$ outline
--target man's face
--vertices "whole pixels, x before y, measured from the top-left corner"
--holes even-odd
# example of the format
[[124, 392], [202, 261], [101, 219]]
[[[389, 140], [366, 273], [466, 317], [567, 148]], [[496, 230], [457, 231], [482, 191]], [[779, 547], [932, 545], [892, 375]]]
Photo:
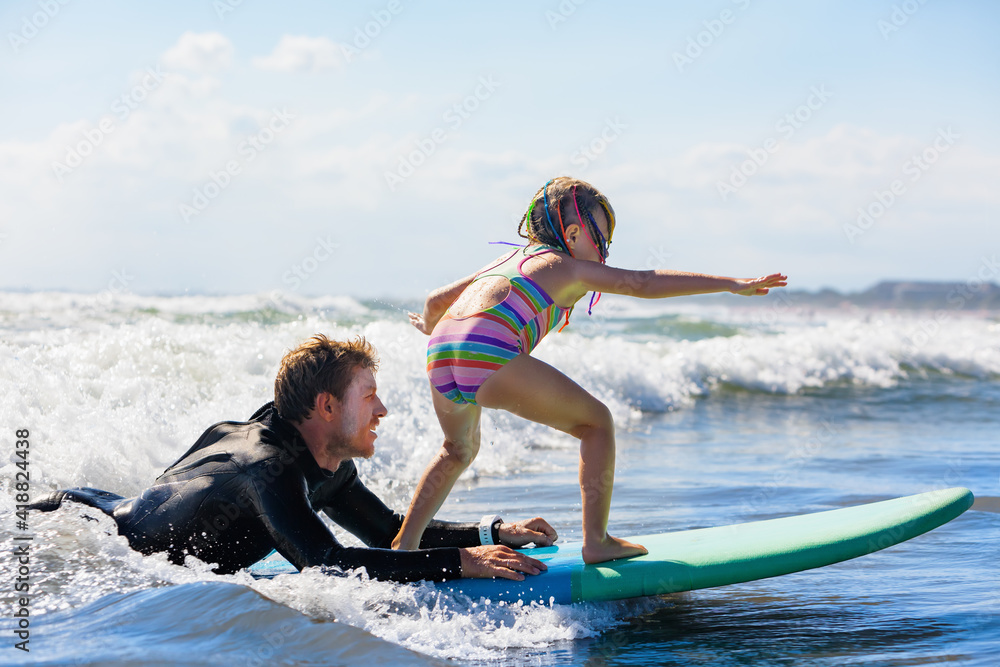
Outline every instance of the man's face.
[[360, 457], [370, 458], [375, 452], [374, 442], [377, 437], [375, 430], [381, 418], [387, 415], [387, 409], [377, 395], [377, 387], [372, 369], [359, 368], [347, 390], [341, 403], [341, 417], [339, 433], [334, 434], [330, 441], [331, 454], [341, 459]]

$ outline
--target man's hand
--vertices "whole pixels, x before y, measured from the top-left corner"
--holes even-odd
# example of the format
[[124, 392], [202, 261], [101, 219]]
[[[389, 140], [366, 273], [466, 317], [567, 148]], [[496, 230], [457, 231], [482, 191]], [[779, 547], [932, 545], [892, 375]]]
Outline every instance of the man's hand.
[[460, 549], [461, 557], [461, 568], [462, 576], [468, 578], [503, 578], [519, 581], [525, 580], [524, 573], [534, 575], [547, 570], [547, 566], [542, 562], [515, 551], [509, 547], [497, 545], [487, 545]]
[[499, 530], [500, 541], [506, 545], [519, 548], [531, 543], [541, 547], [551, 546], [558, 538], [556, 531], [543, 518], [537, 517], [532, 519], [520, 521], [515, 523], [504, 523], [500, 525]]
[[763, 295], [767, 294], [772, 287], [782, 287], [786, 286], [787, 276], [778, 273], [754, 279], [739, 279], [735, 280], [735, 286], [730, 290], [732, 293], [746, 296]]

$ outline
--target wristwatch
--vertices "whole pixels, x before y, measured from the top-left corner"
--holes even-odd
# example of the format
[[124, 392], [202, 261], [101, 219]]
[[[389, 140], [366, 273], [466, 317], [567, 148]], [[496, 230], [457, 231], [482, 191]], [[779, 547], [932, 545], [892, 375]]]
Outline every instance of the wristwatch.
[[483, 545], [494, 545], [500, 543], [499, 528], [503, 521], [502, 517], [498, 514], [493, 515], [485, 515], [481, 520], [479, 524], [479, 531], [480, 543]]

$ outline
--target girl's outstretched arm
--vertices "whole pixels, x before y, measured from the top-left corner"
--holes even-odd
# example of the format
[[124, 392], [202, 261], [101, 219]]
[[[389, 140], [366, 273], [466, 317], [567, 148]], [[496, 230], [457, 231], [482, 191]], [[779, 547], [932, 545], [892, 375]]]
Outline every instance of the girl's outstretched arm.
[[436, 289], [430, 293], [425, 302], [423, 314], [409, 313], [410, 322], [416, 328], [426, 335], [430, 335], [437, 323], [452, 304], [465, 289], [475, 279], [476, 273], [446, 286]]
[[573, 278], [582, 289], [651, 299], [677, 296], [727, 292], [749, 296], [767, 294], [771, 287], [784, 287], [788, 277], [779, 273], [752, 279], [742, 279], [668, 270], [653, 270], [637, 271], [611, 267], [594, 262], [582, 261], [572, 263]]

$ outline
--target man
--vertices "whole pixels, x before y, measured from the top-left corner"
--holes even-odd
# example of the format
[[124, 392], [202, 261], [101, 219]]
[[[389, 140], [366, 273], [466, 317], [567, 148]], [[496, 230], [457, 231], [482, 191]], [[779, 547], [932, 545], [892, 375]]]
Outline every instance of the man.
[[[364, 568], [370, 577], [397, 581], [444, 580], [462, 577], [500, 577], [518, 580], [546, 569], [544, 564], [511, 549], [531, 542], [548, 547], [558, 536], [543, 518], [504, 524], [498, 517], [485, 518], [480, 524], [432, 522], [417, 551], [396, 551], [389, 549], [404, 517], [391, 511], [359, 480], [353, 458], [373, 456], [376, 426], [388, 412], [376, 393], [374, 349], [363, 338], [341, 343], [318, 334], [284, 356], [275, 384], [275, 400], [259, 409], [247, 422], [222, 422], [209, 428], [179, 460], [169, 467], [148, 490], [131, 499], [95, 489], [61, 490], [32, 504], [32, 509], [53, 510], [66, 498], [95, 507], [112, 516], [132, 547], [146, 554], [166, 551], [174, 562], [183, 563], [186, 553], [217, 565], [215, 572], [231, 573], [254, 563], [275, 549], [297, 567], [332, 566], [342, 569]], [[344, 548], [317, 514], [320, 510], [372, 548]]]

